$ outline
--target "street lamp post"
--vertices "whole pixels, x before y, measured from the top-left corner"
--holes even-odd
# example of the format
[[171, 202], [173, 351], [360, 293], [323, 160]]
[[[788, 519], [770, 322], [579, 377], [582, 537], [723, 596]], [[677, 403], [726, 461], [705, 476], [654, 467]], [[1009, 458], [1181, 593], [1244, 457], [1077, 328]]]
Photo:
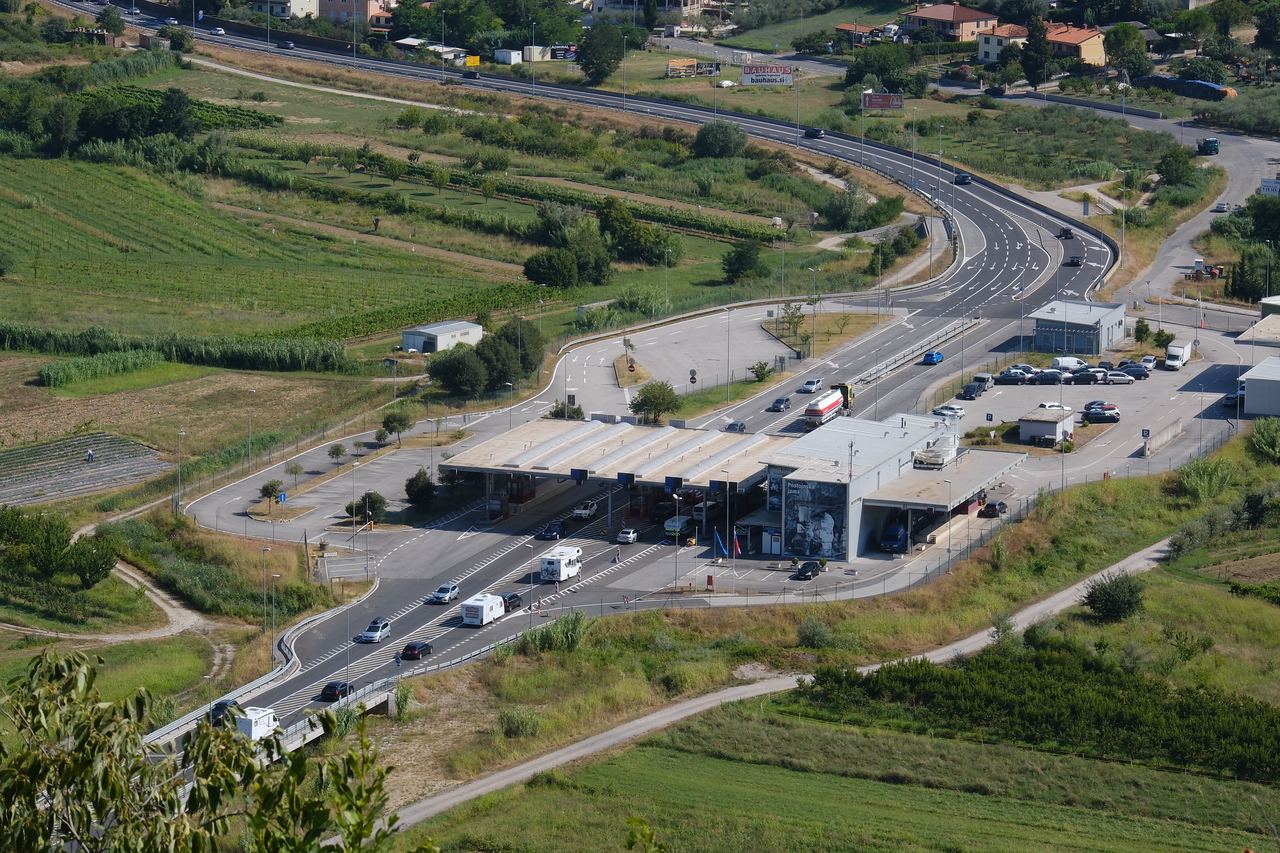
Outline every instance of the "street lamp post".
[[[262, 567], [263, 589], [263, 630], [265, 634], [267, 630], [267, 596], [266, 567], [267, 555], [271, 549], [265, 546], [262, 550]], [[271, 657], [274, 665], [274, 651]]]
[[664, 249], [664, 317], [670, 314], [669, 284], [668, 271], [670, 249]]
[[[626, 110], [627, 80], [627, 46], [629, 34], [624, 34], [624, 50], [622, 60], [623, 77], [622, 100], [622, 109]], [[633, 3], [633, 19], [634, 17], [634, 1]], [[634, 19], [633, 24], [634, 27]]]
[[356, 518], [356, 477], [355, 472], [359, 465], [358, 461], [352, 462], [352, 497], [351, 510], [350, 514], [352, 527], [352, 544], [353, 550], [356, 546], [356, 537], [357, 533]]
[[536, 63], [538, 56], [536, 34], [536, 20], [531, 23], [532, 30], [531, 61], [530, 69], [531, 71], [531, 94], [536, 93]]
[[817, 287], [817, 275], [820, 269], [814, 268], [808, 268], [808, 271], [813, 272], [813, 299], [812, 324], [812, 338], [810, 346], [810, 352], [806, 355], [811, 356], [814, 348], [816, 348], [816, 316], [818, 308]]
[[1268, 250], [1267, 259], [1266, 296], [1269, 298], [1271, 294], [1271, 276], [1272, 244], [1272, 240], [1266, 240], [1267, 250]]
[[503, 383], [508, 390], [508, 402], [509, 424], [509, 432], [513, 430], [513, 407], [512, 403], [513, 389], [513, 384], [510, 382]]
[[533, 627], [534, 591], [534, 581], [535, 575], [533, 567], [533, 561], [537, 555], [533, 553], [534, 545], [530, 543], [525, 543], [524, 547], [529, 548], [531, 552], [529, 575], [529, 626]]
[[206, 680], [208, 692], [208, 709], [207, 714], [210, 725], [212, 725], [212, 708], [213, 704], [212, 693], [213, 692], [212, 683], [213, 677], [210, 675], [205, 675], [201, 677]]
[[[674, 596], [678, 590], [679, 584], [678, 561], [680, 546], [680, 538], [683, 528], [676, 531], [675, 544], [675, 551], [673, 561], [673, 584], [672, 595]], [[677, 490], [673, 496], [677, 511], [676, 516], [680, 518], [680, 496]]]
[[281, 576], [278, 574], [272, 574], [272, 586], [271, 590], [272, 596], [271, 600], [272, 612], [271, 622], [272, 630], [272, 642], [271, 646], [272, 662], [273, 670], [275, 666], [275, 638], [276, 616], [276, 582]]
[[248, 399], [248, 416], [247, 423], [248, 427], [247, 440], [246, 469], [251, 472], [252, 468], [252, 464], [251, 460], [252, 456], [252, 395], [256, 393], [256, 389], [249, 389], [250, 396]]
[[731, 323], [732, 308], [725, 307], [726, 315], [726, 406], [730, 403], [731, 370], [730, 365]]
[[1122, 194], [1121, 211], [1122, 216], [1121, 241], [1121, 258], [1123, 259], [1125, 252], [1125, 240], [1127, 209], [1128, 176], [1131, 171], [1122, 169], [1120, 171], [1124, 176], [1121, 189]]
[[736, 536], [731, 546], [730, 542], [730, 487], [728, 477], [730, 469], [720, 469], [724, 479], [725, 535], [724, 548], [727, 556], [730, 560], [731, 576], [731, 591], [736, 593]]
[[944, 128], [944, 124], [939, 124], [938, 133], [939, 144], [938, 153], [937, 176], [937, 194], [940, 205], [945, 214], [945, 206], [941, 203], [941, 199], [943, 190], [942, 179], [943, 151], [942, 132]]
[[873, 420], [878, 421], [878, 388], [881, 371], [878, 358], [879, 346], [873, 352], [874, 365], [873, 370], [875, 371], [874, 388], [874, 405]]
[[953, 495], [953, 482], [949, 479], [944, 479], [944, 483], [948, 485], [947, 534], [947, 570], [950, 575], [952, 568], [952, 550], [951, 519], [954, 508]]
[[914, 188], [916, 181], [915, 177], [916, 159], [916, 144], [917, 136], [916, 129], [917, 107], [912, 107], [913, 114], [912, 121], [912, 149], [911, 172], [909, 187]]
[[182, 509], [182, 437], [185, 436], [185, 431], [179, 430], [178, 435], [177, 485], [176, 506], [176, 512], [181, 515]]

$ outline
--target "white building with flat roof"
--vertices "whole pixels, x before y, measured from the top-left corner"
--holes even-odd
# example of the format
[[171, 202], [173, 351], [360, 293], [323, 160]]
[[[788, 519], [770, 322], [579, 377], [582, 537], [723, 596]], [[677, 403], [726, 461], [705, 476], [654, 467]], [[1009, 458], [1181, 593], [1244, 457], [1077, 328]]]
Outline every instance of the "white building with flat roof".
[[448, 321], [402, 331], [402, 347], [405, 351], [414, 350], [425, 354], [448, 350], [460, 343], [466, 343], [475, 346], [483, 337], [483, 328], [478, 324], [462, 321]]

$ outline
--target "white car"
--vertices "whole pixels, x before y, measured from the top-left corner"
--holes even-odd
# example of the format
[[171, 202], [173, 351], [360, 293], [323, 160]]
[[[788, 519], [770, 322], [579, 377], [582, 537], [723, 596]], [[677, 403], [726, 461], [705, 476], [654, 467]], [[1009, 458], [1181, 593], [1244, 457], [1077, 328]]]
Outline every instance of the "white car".
[[1230, 211], [1230, 205], [1225, 202], [1218, 202], [1214, 207], [1212, 212], [1217, 213], [1226, 213]]
[[1103, 381], [1107, 384], [1134, 384], [1135, 378], [1131, 375], [1122, 371], [1112, 370], [1107, 373]]
[[819, 378], [807, 380], [800, 388], [800, 392], [805, 393], [815, 393], [823, 389], [825, 379]]
[[962, 419], [965, 414], [964, 408], [958, 405], [950, 404], [946, 404], [934, 408], [931, 413], [937, 416], [948, 417], [957, 419]]
[[587, 500], [580, 503], [574, 510], [572, 514], [573, 518], [586, 520], [594, 517], [597, 513], [597, 503], [593, 500]]
[[392, 621], [385, 617], [380, 617], [373, 620], [365, 631], [357, 638], [357, 642], [362, 643], [379, 643], [384, 639], [390, 637]]
[[632, 528], [628, 528], [620, 531], [617, 537], [616, 542], [624, 544], [629, 544], [637, 542], [639, 538], [639, 530]]
[[165, 20], [165, 24], [171, 26], [177, 26], [179, 23], [178, 19], [171, 17], [166, 19]]
[[460, 593], [459, 588], [457, 584], [442, 584], [428, 599], [428, 603], [439, 603], [444, 604], [457, 599]]
[[1043, 402], [1039, 404], [1039, 408], [1046, 409], [1059, 410], [1069, 412], [1073, 412], [1072, 407], [1056, 402]]
[[1153, 355], [1149, 354], [1143, 356], [1140, 362], [1141, 365], [1149, 370], [1154, 370], [1157, 365], [1157, 358]]
[[215, 35], [219, 36], [226, 35], [225, 29], [220, 27], [214, 27], [209, 31], [211, 35]]

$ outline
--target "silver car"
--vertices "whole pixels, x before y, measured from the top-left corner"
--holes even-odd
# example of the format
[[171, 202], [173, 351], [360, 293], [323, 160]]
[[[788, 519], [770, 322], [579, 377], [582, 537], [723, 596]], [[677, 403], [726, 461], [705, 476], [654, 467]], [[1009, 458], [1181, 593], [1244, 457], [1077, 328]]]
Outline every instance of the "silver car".
[[1107, 384], [1134, 384], [1135, 378], [1131, 375], [1122, 371], [1117, 370], [1107, 371], [1105, 379], [1103, 381]]

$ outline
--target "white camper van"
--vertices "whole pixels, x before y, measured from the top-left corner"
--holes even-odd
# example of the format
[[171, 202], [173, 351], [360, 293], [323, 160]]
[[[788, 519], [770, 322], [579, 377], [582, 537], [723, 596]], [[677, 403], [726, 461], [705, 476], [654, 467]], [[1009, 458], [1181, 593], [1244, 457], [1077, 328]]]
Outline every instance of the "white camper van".
[[582, 566], [581, 562], [582, 548], [574, 546], [562, 546], [545, 553], [541, 560], [541, 581], [546, 582], [561, 582], [580, 575]]
[[279, 726], [279, 722], [273, 710], [269, 708], [253, 707], [247, 707], [243, 709], [242, 715], [235, 718], [238, 731], [253, 741], [260, 740], [268, 736]]
[[490, 623], [501, 617], [505, 611], [503, 600], [500, 596], [489, 594], [480, 594], [463, 602], [461, 607], [463, 624], [471, 626], [480, 627]]

